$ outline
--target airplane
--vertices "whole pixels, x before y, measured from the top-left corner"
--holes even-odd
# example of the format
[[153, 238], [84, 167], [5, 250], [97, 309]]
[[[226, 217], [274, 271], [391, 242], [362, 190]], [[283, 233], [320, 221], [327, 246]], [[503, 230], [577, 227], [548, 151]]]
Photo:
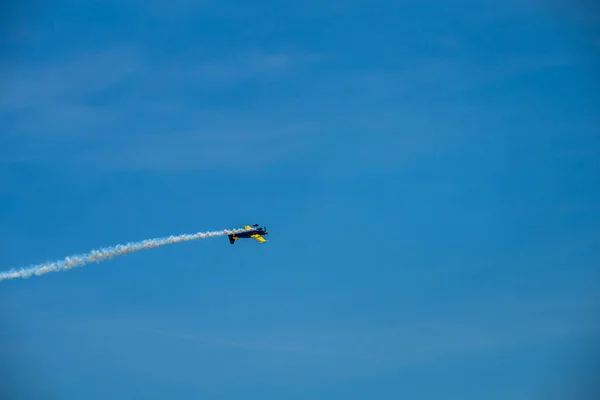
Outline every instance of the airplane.
[[247, 229], [247, 231], [228, 235], [230, 243], [233, 245], [236, 240], [243, 238], [252, 238], [262, 243], [268, 242], [261, 236], [268, 235], [268, 231], [266, 229], [266, 225], [263, 229], [257, 224], [250, 226], [244, 226], [244, 229]]

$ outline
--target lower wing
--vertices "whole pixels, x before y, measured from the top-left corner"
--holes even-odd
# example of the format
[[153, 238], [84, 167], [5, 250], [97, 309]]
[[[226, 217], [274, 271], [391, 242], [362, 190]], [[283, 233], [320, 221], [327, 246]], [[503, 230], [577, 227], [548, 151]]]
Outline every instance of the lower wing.
[[252, 235], [251, 237], [256, 240], [263, 243], [266, 242], [267, 242], [261, 235], [255, 234], [256, 235]]

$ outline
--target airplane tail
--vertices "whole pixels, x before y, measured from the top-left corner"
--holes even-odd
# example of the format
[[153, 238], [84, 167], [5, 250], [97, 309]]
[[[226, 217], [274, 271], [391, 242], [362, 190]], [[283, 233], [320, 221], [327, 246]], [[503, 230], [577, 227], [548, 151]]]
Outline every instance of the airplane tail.
[[234, 239], [233, 235], [229, 234], [231, 235], [228, 235], [228, 236], [230, 243], [230, 244], [234, 244], [235, 243], [235, 239]]

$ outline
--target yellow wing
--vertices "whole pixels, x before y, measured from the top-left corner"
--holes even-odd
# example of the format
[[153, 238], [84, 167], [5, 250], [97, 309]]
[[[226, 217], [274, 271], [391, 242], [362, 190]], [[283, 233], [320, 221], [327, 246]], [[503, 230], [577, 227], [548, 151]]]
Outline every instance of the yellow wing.
[[266, 241], [261, 235], [255, 234], [256, 235], [251, 235], [252, 238], [260, 242], [266, 242]]
[[248, 230], [252, 230], [252, 227], [251, 227], [247, 225], [243, 227], [245, 228], [244, 229]]

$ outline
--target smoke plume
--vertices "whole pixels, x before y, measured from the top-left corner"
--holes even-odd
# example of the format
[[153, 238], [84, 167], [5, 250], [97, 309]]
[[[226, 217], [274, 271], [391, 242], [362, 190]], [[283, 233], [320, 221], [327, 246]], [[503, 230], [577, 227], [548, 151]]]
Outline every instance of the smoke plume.
[[141, 241], [94, 250], [88, 253], [71, 256], [59, 261], [48, 262], [23, 268], [14, 268], [8, 271], [0, 272], [0, 281], [19, 278], [27, 278], [33, 275], [42, 275], [51, 272], [55, 272], [68, 270], [72, 268], [84, 266], [93, 262], [98, 263], [108, 260], [114, 257], [124, 255], [138, 251], [167, 245], [175, 243], [231, 234], [246, 231], [246, 229], [234, 229], [229, 230], [202, 232], [194, 234], [185, 234], [160, 238], [149, 239]]

